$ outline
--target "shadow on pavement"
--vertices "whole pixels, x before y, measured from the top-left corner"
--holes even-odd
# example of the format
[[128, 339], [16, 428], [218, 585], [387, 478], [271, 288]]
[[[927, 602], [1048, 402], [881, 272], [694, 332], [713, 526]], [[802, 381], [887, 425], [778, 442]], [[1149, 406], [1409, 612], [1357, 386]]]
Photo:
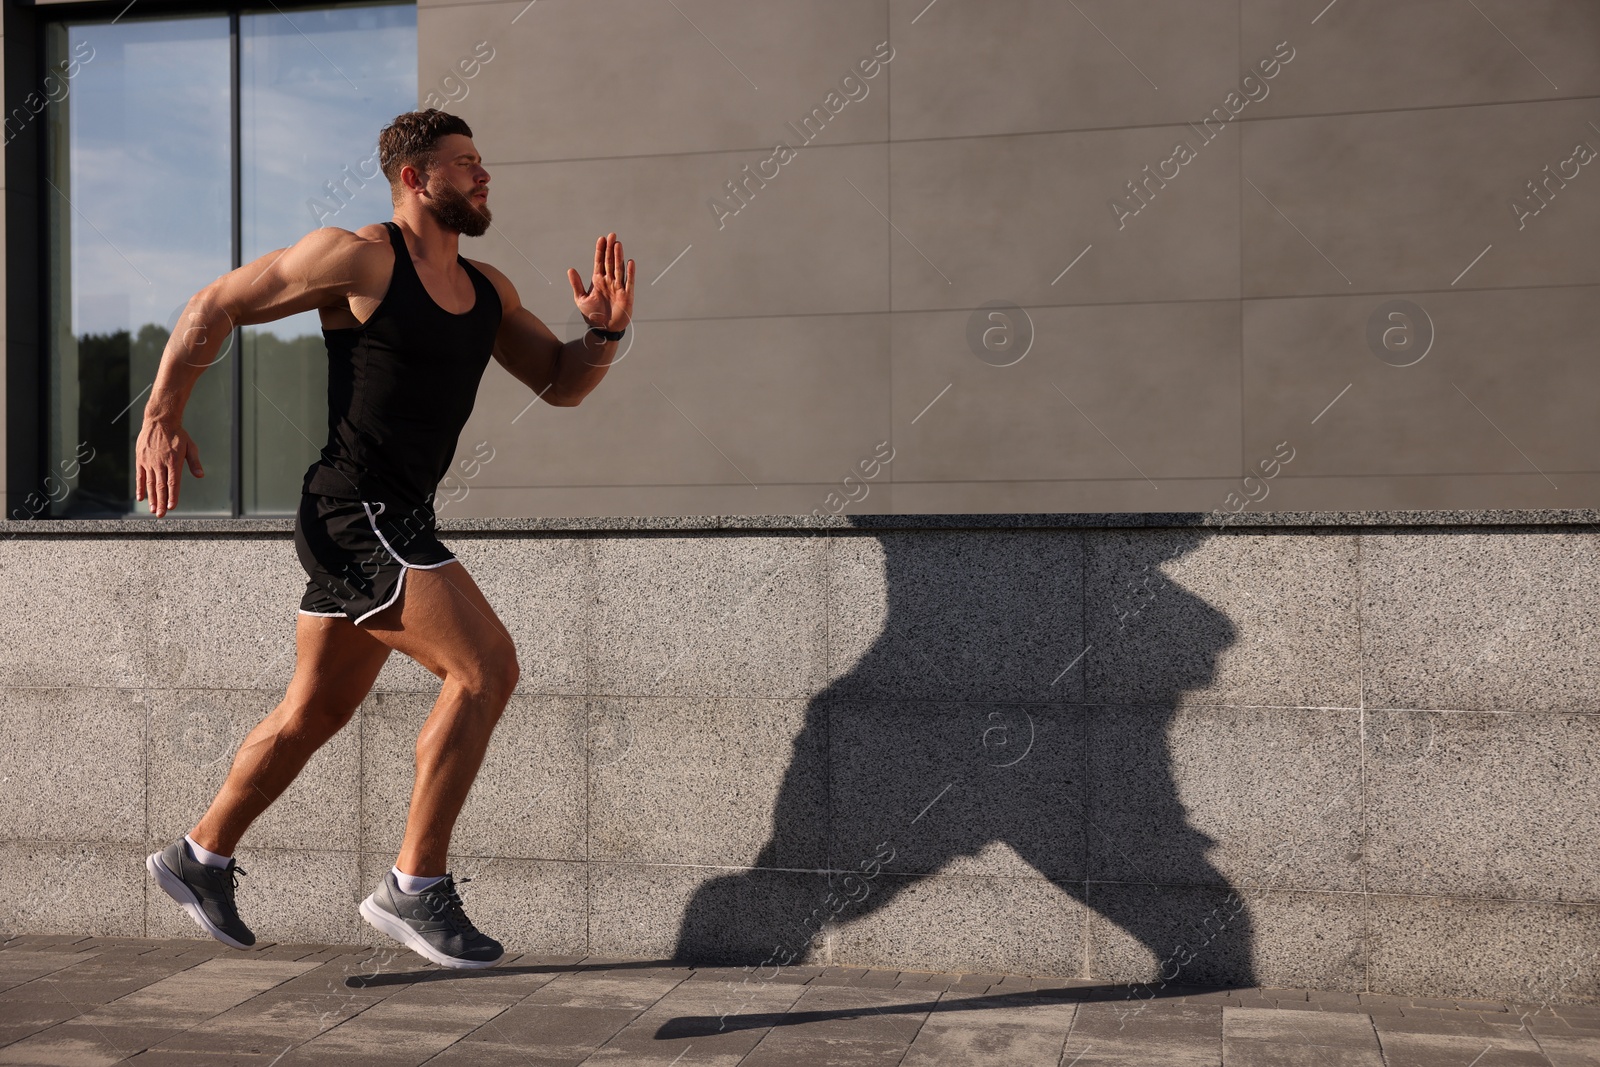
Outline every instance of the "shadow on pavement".
[[[658, 1040], [707, 1037], [720, 1033], [881, 1016], [1028, 1008], [1059, 1002], [1125, 1001], [1138, 997], [1140, 1006], [1150, 999], [1176, 998], [1195, 993], [1197, 988], [1168, 987], [1151, 995], [1139, 993], [1139, 987], [1124, 985], [1102, 985], [1041, 989], [1026, 993], [991, 994], [955, 999], [932, 999], [919, 1002], [821, 1010], [774, 1012], [757, 1012], [716, 1016], [685, 1016], [672, 1019], [662, 1024], [653, 1035]], [[1130, 1005], [1128, 1010], [1131, 1017], [1141, 1009]], [[850, 987], [831, 987], [843, 992]]]

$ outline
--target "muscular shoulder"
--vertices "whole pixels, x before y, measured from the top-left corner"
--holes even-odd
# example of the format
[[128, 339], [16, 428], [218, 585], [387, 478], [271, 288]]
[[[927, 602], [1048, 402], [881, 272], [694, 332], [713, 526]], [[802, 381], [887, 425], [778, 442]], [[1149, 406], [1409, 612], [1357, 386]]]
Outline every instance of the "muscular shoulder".
[[293, 246], [294, 250], [303, 250], [328, 257], [357, 256], [369, 249], [391, 247], [386, 228], [381, 224], [372, 224], [353, 231], [333, 226], [325, 226], [309, 231]]
[[372, 224], [353, 231], [335, 227], [321, 227], [308, 233], [289, 249], [279, 267], [286, 276], [314, 288], [342, 294], [358, 294], [372, 288], [385, 286], [392, 271], [393, 252], [386, 228], [380, 224]]
[[318, 251], [332, 262], [350, 264], [364, 269], [381, 268], [383, 273], [387, 274], [393, 258], [393, 247], [387, 228], [381, 224], [374, 223], [353, 231], [335, 227], [322, 227], [307, 235], [307, 239], [316, 241]]
[[500, 298], [503, 314], [520, 307], [520, 299], [513, 284], [503, 272], [483, 261], [467, 258], [467, 262], [484, 274], [494, 286]]

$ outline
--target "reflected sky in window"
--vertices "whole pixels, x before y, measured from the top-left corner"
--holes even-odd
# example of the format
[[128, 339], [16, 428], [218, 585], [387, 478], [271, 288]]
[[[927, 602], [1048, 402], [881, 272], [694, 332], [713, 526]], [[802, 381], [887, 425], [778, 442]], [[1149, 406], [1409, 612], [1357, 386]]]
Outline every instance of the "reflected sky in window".
[[70, 245], [72, 332], [77, 335], [135, 329], [145, 323], [169, 324], [190, 294], [231, 267], [228, 21], [225, 16], [73, 26], [69, 36], [73, 48], [85, 41], [94, 55], [73, 80], [68, 98], [68, 169], [53, 180], [72, 208]]
[[[416, 8], [387, 5], [254, 14], [241, 17], [242, 240], [244, 262], [290, 244], [322, 223], [352, 230], [393, 216], [387, 181], [377, 171], [375, 154], [379, 130], [398, 114], [417, 107]], [[279, 337], [321, 333], [316, 313], [305, 313], [269, 326]]]
[[[105, 333], [152, 323], [171, 326], [187, 297], [231, 267], [228, 18], [122, 19], [114, 24], [74, 24], [68, 44], [89, 43], [95, 56], [71, 82], [68, 134], [70, 188], [62, 188], [76, 215], [71, 237], [72, 333]], [[416, 14], [409, 4], [247, 14], [240, 18], [242, 262], [293, 242], [318, 225], [317, 203], [324, 223], [350, 229], [392, 217], [387, 185], [381, 176], [362, 187], [345, 179], [374, 154], [378, 131], [397, 114], [416, 107]], [[305, 314], [272, 327], [281, 336], [320, 331], [315, 314]]]

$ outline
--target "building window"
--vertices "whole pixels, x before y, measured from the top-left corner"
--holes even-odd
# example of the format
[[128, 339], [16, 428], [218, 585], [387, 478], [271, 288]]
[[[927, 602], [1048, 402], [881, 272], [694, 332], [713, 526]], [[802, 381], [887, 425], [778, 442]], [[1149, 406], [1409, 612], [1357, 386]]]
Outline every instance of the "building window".
[[[134, 504], [133, 448], [158, 362], [189, 298], [214, 278], [327, 224], [352, 229], [393, 216], [387, 184], [377, 171], [376, 138], [381, 127], [417, 101], [416, 17], [414, 4], [342, 4], [336, 7], [243, 8], [176, 17], [57, 22], [46, 27], [47, 63], [70, 74], [70, 91], [46, 110], [46, 160], [48, 423], [46, 464], [63, 486], [52, 513], [63, 516], [148, 515]], [[235, 330], [225, 350], [201, 376], [184, 412], [184, 424], [199, 446], [205, 478], [184, 477], [178, 515], [289, 515], [298, 499], [302, 475], [326, 439], [326, 354], [316, 311], [274, 322]]]

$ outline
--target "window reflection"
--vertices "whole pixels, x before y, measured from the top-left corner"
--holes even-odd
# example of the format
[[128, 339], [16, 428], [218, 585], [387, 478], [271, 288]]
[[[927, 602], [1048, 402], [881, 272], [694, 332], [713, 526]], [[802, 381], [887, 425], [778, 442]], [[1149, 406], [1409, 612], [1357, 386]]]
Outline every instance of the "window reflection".
[[[416, 106], [415, 7], [377, 4], [51, 25], [46, 62], [81, 61], [66, 96], [46, 109], [46, 122], [50, 401], [48, 465], [64, 486], [51, 513], [86, 516], [142, 514], [133, 501], [133, 445], [161, 353], [190, 295], [235, 265], [290, 244], [320, 224], [354, 229], [392, 216], [387, 184], [376, 170], [376, 133], [395, 114]], [[240, 331], [242, 339], [201, 376], [185, 410], [184, 425], [200, 447], [206, 478], [185, 477], [179, 514], [279, 513], [293, 511], [303, 473], [326, 438], [326, 354], [315, 312]], [[240, 485], [233, 485], [233, 431], [237, 419], [241, 434]], [[233, 107], [238, 106], [240, 167], [232, 170]], [[240, 191], [239, 260], [233, 250], [235, 181]], [[240, 96], [230, 93], [236, 25]]]
[[[376, 167], [377, 132], [397, 114], [416, 107], [417, 61], [414, 7], [387, 6], [247, 14], [240, 19], [243, 262], [289, 245], [320, 224], [352, 229], [393, 217], [388, 185]], [[310, 312], [243, 330], [243, 500], [245, 513], [292, 513], [298, 502], [303, 474], [327, 439], [327, 358], [317, 314]]]
[[[166, 340], [189, 295], [231, 267], [231, 154], [228, 92], [230, 68], [229, 19], [215, 16], [59, 26], [51, 35], [50, 64], [91, 51], [64, 100], [46, 110], [48, 150], [46, 203], [52, 250], [50, 364], [52, 414], [48, 453], [50, 470], [60, 470], [87, 442], [95, 457], [79, 469], [74, 490], [55, 506], [55, 514], [120, 515], [131, 510], [133, 491], [132, 446], [140, 425], [143, 403]], [[213, 367], [202, 376], [185, 410], [185, 427], [197, 442], [207, 473], [205, 479], [186, 479], [180, 500], [183, 513], [230, 513], [230, 376]]]

